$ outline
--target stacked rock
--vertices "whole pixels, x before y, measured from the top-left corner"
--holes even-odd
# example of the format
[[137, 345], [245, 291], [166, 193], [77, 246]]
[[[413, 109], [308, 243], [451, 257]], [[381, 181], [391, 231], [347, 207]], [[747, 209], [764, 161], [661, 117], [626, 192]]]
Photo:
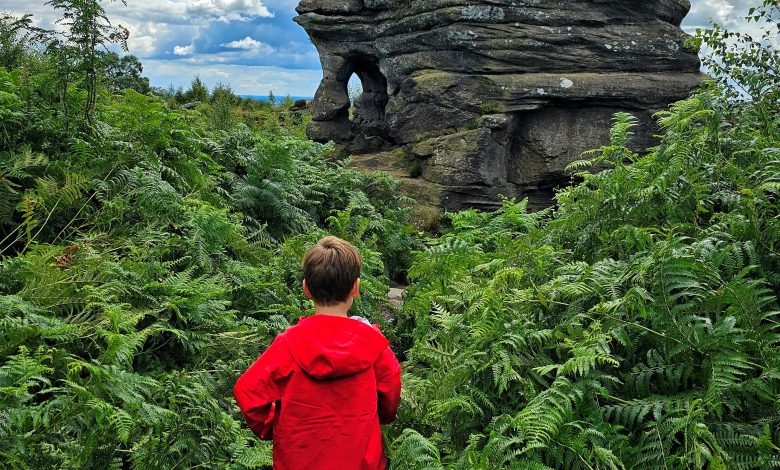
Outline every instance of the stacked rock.
[[[305, 0], [298, 5], [296, 21], [307, 31], [320, 54], [324, 75], [313, 102], [309, 136], [316, 141], [336, 141], [345, 151], [359, 154], [404, 146], [422, 162], [422, 178], [446, 188], [441, 205], [450, 210], [472, 207], [491, 208], [498, 204], [501, 196], [529, 198], [532, 209], [550, 205], [554, 187], [569, 179], [563, 169], [586, 150], [607, 144], [613, 113], [627, 111], [640, 119], [632, 145], [639, 151], [653, 144], [655, 128], [652, 114], [689, 95], [702, 79], [697, 51], [687, 45], [680, 23], [691, 7], [685, 0]], [[347, 84], [353, 74], [362, 82], [363, 93], [351, 104]]]

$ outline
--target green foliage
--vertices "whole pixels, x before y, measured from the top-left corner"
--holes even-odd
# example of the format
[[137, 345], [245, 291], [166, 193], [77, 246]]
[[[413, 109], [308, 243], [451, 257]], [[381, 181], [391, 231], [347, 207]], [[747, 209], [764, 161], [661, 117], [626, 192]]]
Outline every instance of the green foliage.
[[16, 68], [22, 66], [29, 52], [25, 43], [29, 40], [29, 35], [24, 32], [22, 26], [17, 19], [9, 16], [4, 15], [0, 17], [0, 67], [8, 69]]
[[[503, 208], [491, 215], [470, 211], [449, 215], [452, 228], [418, 255], [408, 274], [412, 282], [399, 323], [399, 339], [409, 350], [400, 420], [392, 429], [394, 468], [494, 469], [499, 468], [670, 468], [775, 468], [780, 465], [780, 361], [778, 317], [780, 218], [778, 200], [780, 125], [777, 115], [774, 50], [746, 49], [743, 55], [721, 57], [723, 85], [711, 86], [657, 116], [661, 127], [661, 144], [643, 157], [627, 149], [635, 119], [625, 114], [616, 115], [609, 145], [592, 151], [570, 166], [585, 181], [557, 193], [557, 207], [538, 214], [526, 214], [525, 202], [506, 201]], [[735, 100], [734, 82], [762, 94], [751, 101]], [[721, 37], [717, 29], [704, 39], [718, 54]], [[752, 11], [758, 21], [776, 8], [776, 1]]]
[[210, 126], [215, 129], [222, 130], [228, 130], [235, 126], [237, 119], [235, 109], [238, 103], [238, 98], [233, 92], [231, 88], [226, 85], [220, 84], [216, 86], [211, 95], [210, 102], [210, 106], [207, 112], [207, 116]]
[[209, 95], [209, 91], [205, 84], [201, 80], [199, 76], [196, 76], [193, 80], [191, 84], [190, 89], [186, 92], [184, 94], [183, 100], [193, 102], [207, 102]]
[[97, 101], [101, 54], [99, 48], [106, 47], [110, 44], [118, 44], [123, 50], [127, 51], [128, 30], [120, 26], [114, 26], [108, 18], [101, 0], [50, 0], [45, 3], [63, 16], [57, 22], [65, 30], [60, 33], [52, 31], [48, 33], [55, 39], [48, 44], [49, 49], [62, 58], [61, 63], [66, 67], [71, 67], [83, 80], [86, 93], [84, 105], [84, 118], [87, 123], [92, 124]]
[[755, 101], [765, 100], [774, 104], [776, 110], [780, 96], [778, 89], [780, 85], [780, 53], [777, 49], [777, 38], [780, 33], [780, 0], [759, 0], [756, 5], [750, 8], [746, 17], [748, 24], [754, 25], [758, 36], [728, 30], [717, 24], [712, 23], [708, 29], [698, 28], [693, 42], [695, 46], [707, 48], [707, 53], [704, 57], [704, 64], [727, 92], [732, 97], [746, 96]]
[[[307, 247], [331, 231], [352, 241], [364, 255], [363, 289], [354, 311], [381, 324], [389, 275], [406, 269], [402, 262], [381, 253], [407, 253], [414, 245], [413, 235], [389, 183], [365, 176], [327, 159], [328, 147], [292, 137], [294, 130], [272, 138], [259, 129], [237, 123], [217, 128], [208, 115], [173, 109], [159, 99], [130, 90], [101, 95], [90, 132], [74, 133], [60, 116], [58, 100], [46, 100], [56, 73], [45, 63], [11, 71], [0, 69], [0, 140], [0, 432], [0, 465], [4, 468], [268, 468], [272, 463], [270, 444], [260, 443], [245, 426], [231, 396], [235, 380], [277, 335], [313, 307], [301, 291], [300, 261]], [[70, 94], [84, 94], [81, 83], [71, 83]], [[235, 106], [234, 95], [226, 89], [223, 95]]]
[[113, 52], [108, 52], [101, 55], [101, 67], [104, 71], [106, 81], [108, 86], [112, 91], [116, 92], [127, 89], [132, 89], [139, 93], [145, 94], [151, 91], [149, 79], [142, 76], [143, 70], [143, 66], [137, 57], [133, 55], [126, 55], [120, 56]]
[[554, 468], [770, 468], [778, 463], [780, 416], [776, 407], [780, 391], [778, 308], [778, 208], [776, 187], [765, 183], [780, 178], [776, 162], [780, 128], [758, 140], [750, 119], [721, 126], [720, 100], [712, 93], [703, 93], [660, 115], [664, 134], [660, 147], [640, 158], [623, 147], [629, 120], [619, 115], [611, 145], [601, 149], [592, 163], [610, 162], [615, 168], [596, 174], [582, 173], [586, 182], [558, 193], [559, 207], [552, 213], [525, 215], [525, 203], [508, 202], [494, 215], [470, 211], [450, 216], [453, 228], [419, 256], [409, 272], [412, 280], [402, 324], [411, 332], [404, 342], [411, 346], [401, 423], [396, 428], [411, 427], [418, 433], [402, 432], [395, 444], [398, 468], [427, 468], [429, 458], [448, 468], [521, 468], [538, 465]]

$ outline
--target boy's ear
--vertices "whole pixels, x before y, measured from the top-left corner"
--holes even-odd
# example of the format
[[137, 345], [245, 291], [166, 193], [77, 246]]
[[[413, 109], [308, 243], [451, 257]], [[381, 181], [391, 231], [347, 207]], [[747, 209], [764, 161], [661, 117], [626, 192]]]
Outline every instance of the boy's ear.
[[350, 297], [354, 298], [359, 296], [360, 280], [360, 278], [357, 278], [350, 293]]
[[302, 287], [305, 295], [307, 298], [312, 298], [311, 292], [310, 291], [306, 283], [306, 282], [305, 278], [302, 283]]

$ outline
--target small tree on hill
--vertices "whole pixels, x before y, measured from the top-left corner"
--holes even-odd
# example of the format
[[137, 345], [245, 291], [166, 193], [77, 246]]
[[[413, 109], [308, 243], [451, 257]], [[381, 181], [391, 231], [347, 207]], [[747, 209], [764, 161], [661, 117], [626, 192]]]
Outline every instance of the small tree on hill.
[[192, 102], [204, 102], [208, 101], [209, 95], [209, 91], [205, 84], [202, 81], [198, 75], [193, 80], [191, 84], [190, 88], [184, 95], [185, 101]]
[[[101, 0], [50, 0], [46, 4], [61, 12], [62, 16], [56, 23], [66, 28], [62, 35], [62, 42], [51, 44], [63, 52], [64, 60], [68, 66], [73, 66], [75, 70], [84, 80], [87, 93], [84, 108], [84, 118], [89, 124], [93, 122], [97, 98], [99, 74], [101, 67], [101, 48], [106, 50], [109, 44], [117, 44], [126, 52], [129, 32], [125, 27], [113, 25], [108, 18]], [[121, 2], [126, 5], [126, 1]]]
[[218, 129], [227, 130], [234, 126], [236, 122], [236, 113], [235, 109], [239, 102], [239, 98], [235, 94], [229, 85], [222, 84], [218, 84], [213, 91], [210, 102], [209, 119], [213, 128]]
[[143, 66], [139, 59], [133, 55], [128, 55], [120, 56], [113, 52], [109, 52], [102, 55], [102, 66], [108, 86], [114, 91], [120, 91], [126, 89], [132, 89], [140, 93], [145, 94], [151, 91], [150, 83], [148, 78], [142, 76]]
[[0, 19], [0, 66], [10, 70], [21, 66], [25, 56], [28, 52], [25, 46], [29, 39], [29, 35], [23, 31], [23, 24], [16, 18], [9, 16], [2, 16]]

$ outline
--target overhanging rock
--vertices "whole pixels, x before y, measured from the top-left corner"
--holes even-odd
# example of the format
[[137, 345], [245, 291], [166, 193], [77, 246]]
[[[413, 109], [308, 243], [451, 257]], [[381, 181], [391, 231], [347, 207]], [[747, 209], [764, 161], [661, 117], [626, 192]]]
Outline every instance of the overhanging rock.
[[[467, 207], [495, 208], [501, 197], [529, 197], [532, 209], [549, 206], [555, 186], [569, 179], [562, 170], [585, 150], [606, 144], [613, 113], [627, 111], [641, 119], [633, 144], [640, 150], [650, 146], [655, 129], [652, 114], [689, 95], [702, 79], [697, 51], [687, 47], [680, 23], [691, 7], [687, 0], [405, 0], [302, 0], [296, 20], [307, 31], [320, 54], [324, 76], [314, 99], [309, 136], [318, 141], [335, 141], [349, 152], [362, 153], [405, 147], [422, 162], [422, 178], [445, 188], [440, 205], [451, 210]], [[363, 94], [355, 100], [351, 117], [347, 83], [356, 74], [363, 84]]]

